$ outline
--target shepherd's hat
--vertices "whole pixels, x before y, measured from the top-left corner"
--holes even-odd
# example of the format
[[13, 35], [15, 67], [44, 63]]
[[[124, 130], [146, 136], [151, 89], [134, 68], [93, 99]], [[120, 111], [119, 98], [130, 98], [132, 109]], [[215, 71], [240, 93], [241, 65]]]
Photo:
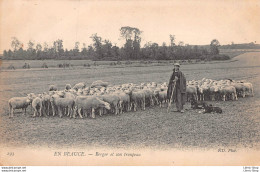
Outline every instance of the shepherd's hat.
[[174, 66], [179, 66], [180, 68], [180, 64], [178, 63], [174, 63]]

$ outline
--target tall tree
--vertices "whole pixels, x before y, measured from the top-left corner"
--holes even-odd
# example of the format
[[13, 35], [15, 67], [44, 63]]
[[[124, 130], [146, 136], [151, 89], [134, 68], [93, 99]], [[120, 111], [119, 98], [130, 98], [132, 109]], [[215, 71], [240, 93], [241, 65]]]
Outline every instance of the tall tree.
[[83, 47], [81, 51], [81, 54], [84, 56], [88, 55], [87, 54], [87, 50], [86, 45], [87, 44], [83, 43]]
[[36, 46], [36, 54], [37, 58], [40, 58], [42, 53], [42, 46], [39, 42]]
[[175, 46], [175, 35], [170, 34], [169, 37], [170, 35], [170, 45], [171, 47]]
[[[34, 47], [35, 43], [33, 42], [35, 41], [29, 40], [28, 44], [26, 45], [28, 45], [27, 50], [27, 57], [31, 59], [34, 59], [36, 56], [36, 51]], [[21, 54], [23, 51], [23, 49], [19, 49], [19, 53], [20, 55], [18, 56], [21, 56]]]
[[213, 55], [219, 54], [219, 49], [218, 48], [220, 45], [219, 41], [217, 39], [213, 39], [210, 44], [210, 53]]
[[37, 52], [42, 51], [42, 46], [39, 42], [36, 46], [36, 50]]
[[3, 52], [3, 56], [4, 58], [8, 58], [8, 54], [7, 50], [4, 50]]
[[48, 44], [45, 42], [44, 41], [43, 48], [44, 46], [43, 51], [46, 52], [48, 51]]
[[78, 41], [76, 42], [75, 43], [73, 51], [74, 56], [78, 56], [79, 52], [79, 47], [80, 43]]
[[93, 34], [90, 38], [92, 38], [92, 41], [95, 43], [93, 43], [95, 50], [95, 56], [99, 59], [103, 59], [104, 55], [102, 51], [102, 38], [97, 35], [97, 33]]
[[142, 31], [141, 31], [137, 28], [126, 26], [120, 28], [120, 36], [125, 39], [126, 42], [125, 43], [124, 48], [126, 56], [131, 59], [131, 58], [135, 59], [139, 58], [140, 54], [140, 50], [141, 36]]
[[11, 46], [12, 47], [14, 51], [16, 51], [20, 48], [22, 44], [16, 37], [12, 37]]
[[28, 50], [29, 51], [33, 51], [35, 43], [33, 42], [35, 41], [29, 40], [28, 45], [27, 51]]
[[108, 40], [105, 39], [104, 41], [104, 45], [102, 46], [103, 48], [104, 56], [107, 57], [111, 57], [112, 55], [112, 43]]
[[63, 44], [63, 40], [59, 39], [53, 42], [53, 48], [55, 52], [55, 56], [59, 57], [63, 55], [64, 53]]

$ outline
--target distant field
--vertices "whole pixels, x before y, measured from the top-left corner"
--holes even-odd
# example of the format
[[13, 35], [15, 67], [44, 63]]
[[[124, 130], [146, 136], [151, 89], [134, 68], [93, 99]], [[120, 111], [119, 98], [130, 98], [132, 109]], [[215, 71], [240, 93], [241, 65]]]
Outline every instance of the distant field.
[[260, 49], [218, 49], [220, 50], [220, 54], [224, 54], [230, 56], [230, 58], [232, 58], [244, 53], [249, 52], [260, 52]]
[[[147, 61], [103, 61], [81, 60], [3, 60], [1, 63], [0, 69], [4, 70], [8, 68], [11, 64], [12, 65], [17, 69], [21, 69], [24, 64], [27, 63], [29, 64], [31, 68], [42, 68], [42, 67], [44, 63], [50, 68], [58, 68], [59, 63], [60, 64], [68, 64], [72, 65], [70, 68], [80, 67], [83, 68], [92, 68], [98, 66], [102, 67], [103, 66], [107, 67], [111, 66], [124, 67], [144, 66], [165, 65], [169, 65], [169, 63], [173, 64], [175, 60], [169, 60], [171, 61], [166, 60], [162, 60], [158, 61], [157, 60]], [[181, 62], [180, 60], [176, 60], [175, 62]], [[192, 63], [195, 63], [195, 60], [192, 60]], [[89, 67], [86, 65], [91, 65]], [[84, 67], [84, 63], [86, 66]]]
[[[260, 52], [252, 52], [240, 55], [229, 61], [200, 64], [190, 64], [182, 65], [181, 69], [185, 74], [188, 80], [195, 79], [209, 78], [218, 80], [223, 79], [244, 79], [250, 82], [254, 85], [255, 96], [251, 97], [241, 98], [237, 101], [219, 102], [212, 102], [213, 104], [222, 108], [224, 113], [222, 114], [200, 114], [195, 110], [191, 110], [189, 104], [185, 105], [186, 111], [184, 114], [176, 113], [166, 113], [166, 108], [154, 107], [141, 111], [125, 113], [119, 116], [109, 115], [92, 119], [87, 118], [83, 119], [70, 119], [66, 117], [61, 119], [57, 117], [42, 117], [32, 118], [32, 111], [25, 117], [17, 110], [13, 119], [8, 119], [8, 113], [7, 102], [11, 97], [18, 96], [23, 96], [27, 93], [41, 93], [48, 90], [49, 84], [56, 84], [59, 89], [63, 89], [66, 83], [73, 85], [79, 82], [85, 82], [89, 85], [96, 80], [102, 80], [114, 84], [150, 82], [168, 82], [173, 66], [169, 64], [151, 66], [145, 65], [143, 67], [125, 66], [121, 68], [114, 66], [98, 66], [91, 68], [55, 68], [43, 69], [39, 68], [29, 69], [5, 70], [0, 72], [0, 144], [25, 146], [29, 145], [36, 146], [55, 146], [60, 147], [67, 146], [71, 147], [76, 146], [84, 147], [89, 146], [103, 146], [124, 148], [129, 147], [186, 148], [190, 147], [199, 148], [214, 148], [218, 147], [239, 148], [251, 148], [260, 149], [260, 105], [260, 73], [259, 69], [260, 65]], [[41, 65], [44, 61], [39, 62], [31, 61], [31, 66]], [[66, 61], [75, 64], [82, 65], [83, 61]], [[54, 66], [61, 61], [46, 61]]]
[[[103, 61], [81, 60], [4, 60], [0, 61], [0, 70], [4, 70], [8, 69], [8, 67], [12, 65], [16, 69], [22, 69], [23, 65], [27, 62], [29, 64], [31, 68], [41, 68], [45, 64], [50, 68], [58, 68], [59, 63], [60, 64], [69, 64], [72, 66], [69, 68], [96, 68], [96, 66], [105, 67], [125, 67], [139, 67], [156, 66], [160, 66], [171, 65], [176, 62], [178, 62], [181, 64], [187, 64], [208, 63], [217, 63], [220, 61], [209, 61], [205, 62], [205, 61], [196, 62], [196, 60], [190, 60], [190, 62], [189, 63], [186, 59], [184, 63], [182, 60], [154, 60], [142, 61], [138, 60], [134, 61]], [[232, 58], [237, 56], [246, 52], [259, 52], [260, 50], [260, 49], [220, 49], [220, 54], [224, 54], [229, 56]]]

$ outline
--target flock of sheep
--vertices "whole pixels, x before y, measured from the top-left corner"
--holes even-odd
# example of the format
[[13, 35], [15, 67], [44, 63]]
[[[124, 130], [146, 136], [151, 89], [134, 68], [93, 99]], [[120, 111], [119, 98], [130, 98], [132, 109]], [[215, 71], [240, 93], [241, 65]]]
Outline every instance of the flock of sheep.
[[[112, 86], [105, 82], [99, 80], [94, 82], [88, 87], [83, 83], [78, 83], [73, 87], [69, 84], [66, 85], [64, 90], [58, 90], [55, 85], [51, 85], [48, 92], [40, 94], [29, 93], [26, 97], [14, 97], [9, 100], [9, 117], [13, 117], [14, 109], [23, 109], [26, 115], [26, 109], [30, 104], [34, 111], [33, 116], [52, 115], [61, 117], [64, 115], [76, 118], [79, 116], [80, 118], [87, 117], [88, 113], [94, 119], [97, 112], [101, 116], [110, 113], [117, 115], [129, 111], [136, 111], [139, 109], [145, 110], [146, 107], [159, 105], [161, 107], [168, 102], [167, 93], [167, 83], [156, 83], [156, 82], [136, 84], [130, 83]], [[230, 100], [237, 100], [238, 97], [253, 96], [253, 86], [251, 83], [244, 81], [237, 81], [229, 79], [227, 80], [215, 80], [202, 78], [204, 79], [195, 81], [195, 80], [188, 81], [186, 90], [187, 94], [187, 102], [192, 98], [198, 101], [215, 100], [219, 100], [223, 101]]]

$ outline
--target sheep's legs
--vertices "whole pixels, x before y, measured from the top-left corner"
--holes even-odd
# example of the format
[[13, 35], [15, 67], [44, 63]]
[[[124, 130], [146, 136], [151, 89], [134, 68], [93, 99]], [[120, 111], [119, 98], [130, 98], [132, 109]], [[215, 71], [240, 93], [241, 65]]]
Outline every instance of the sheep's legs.
[[135, 102], [134, 105], [134, 111], [137, 111], [137, 102]]
[[77, 109], [77, 107], [74, 107], [73, 119], [74, 118], [76, 118], [76, 114], [79, 113], [80, 113], [80, 109]]
[[24, 111], [23, 115], [26, 115], [26, 108], [24, 108]]
[[9, 105], [9, 119], [11, 117], [11, 113], [12, 109]]
[[62, 114], [63, 112], [61, 108], [59, 106], [58, 108], [58, 114], [60, 118], [62, 118]]
[[42, 115], [42, 107], [40, 107], [39, 112], [40, 114], [40, 118]]
[[52, 106], [52, 111], [54, 117], [55, 115], [55, 109], [53, 104]]
[[154, 106], [154, 103], [152, 95], [150, 98], [150, 106]]
[[128, 105], [127, 110], [128, 112], [131, 111], [131, 104], [129, 100], [127, 107]]
[[34, 109], [34, 113], [33, 117], [36, 117], [37, 113], [37, 111], [38, 110]]
[[118, 113], [118, 106], [116, 104], [115, 109], [115, 115], [119, 114]]
[[70, 108], [69, 113], [70, 111], [70, 116], [69, 114], [70, 118], [72, 118], [73, 110], [73, 108]]
[[99, 111], [99, 116], [103, 116], [102, 115], [103, 108], [100, 108]]
[[91, 117], [94, 118], [95, 118], [95, 110], [96, 109], [92, 108]]
[[145, 110], [145, 97], [143, 100], [143, 110]]
[[251, 96], [254, 96], [253, 87], [249, 90], [251, 90]]
[[159, 101], [158, 103], [158, 99], [155, 95], [154, 98], [154, 105], [158, 105]]
[[70, 109], [72, 108], [68, 107], [67, 108], [67, 116], [70, 116]]
[[81, 113], [81, 109], [82, 108], [78, 109], [78, 113], [80, 117], [80, 118], [84, 118], [83, 117]]
[[106, 115], [107, 113], [107, 109], [104, 109], [104, 110], [103, 114]]
[[10, 114], [9, 117], [12, 118], [14, 114], [14, 109], [11, 107], [9, 107]]
[[50, 113], [50, 105], [51, 104], [47, 103], [47, 113], [46, 113], [49, 117]]

